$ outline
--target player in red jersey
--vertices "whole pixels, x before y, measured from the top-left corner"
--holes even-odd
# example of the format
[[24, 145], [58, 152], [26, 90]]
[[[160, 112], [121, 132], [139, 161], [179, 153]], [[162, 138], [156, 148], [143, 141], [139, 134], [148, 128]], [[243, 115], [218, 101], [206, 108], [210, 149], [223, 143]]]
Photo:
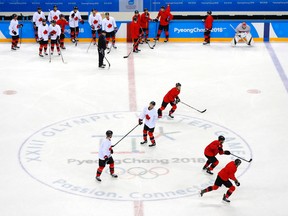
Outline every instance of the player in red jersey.
[[212, 12], [211, 11], [207, 11], [207, 15], [205, 19], [203, 20], [205, 29], [204, 34], [204, 41], [203, 45], [211, 44], [210, 43], [210, 36], [213, 25], [213, 21], [214, 21], [212, 14]]
[[181, 85], [180, 83], [176, 83], [176, 87], [172, 88], [164, 97], [161, 106], [158, 110], [158, 118], [162, 118], [162, 111], [165, 109], [169, 102], [172, 107], [170, 111], [169, 112], [169, 116], [172, 118], [174, 118], [174, 116], [172, 116], [172, 112], [173, 114], [177, 108], [177, 106], [176, 104], [180, 102], [180, 98], [178, 96], [180, 93], [181, 89]]
[[59, 15], [60, 19], [55, 23], [60, 26], [61, 30], [60, 39], [60, 46], [62, 49], [66, 49], [64, 45], [65, 35], [65, 26], [70, 24], [68, 22], [65, 18], [63, 14], [61, 14]]
[[157, 34], [156, 38], [153, 40], [159, 40], [159, 38], [162, 32], [162, 30], [164, 30], [166, 39], [165, 38], [164, 42], [168, 42], [169, 38], [169, 24], [172, 19], [173, 19], [173, 15], [170, 13], [171, 9], [169, 3], [166, 8], [166, 10], [164, 6], [162, 6], [155, 20], [154, 18], [154, 21], [158, 22], [159, 17], [160, 19], [160, 23]]
[[130, 27], [131, 29], [131, 35], [133, 43], [133, 52], [137, 53], [142, 50], [138, 49], [139, 42], [141, 34], [140, 36], [140, 23], [138, 21], [137, 17], [134, 17]]
[[144, 41], [142, 40], [143, 43], [145, 41], [146, 43], [151, 40], [148, 39], [149, 31], [149, 21], [151, 21], [150, 15], [147, 8], [145, 8], [143, 14], [141, 14], [140, 19], [140, 27], [142, 30], [142, 38], [146, 38], [145, 39]]
[[213, 190], [216, 190], [223, 185], [228, 188], [229, 188], [227, 192], [223, 196], [223, 201], [228, 202], [230, 202], [230, 200], [228, 200], [229, 197], [235, 190], [236, 189], [234, 185], [233, 186], [231, 182], [229, 179], [233, 180], [234, 181], [236, 186], [240, 186], [240, 182], [236, 179], [235, 174], [239, 165], [241, 164], [241, 160], [239, 159], [234, 160], [236, 161], [232, 161], [227, 164], [218, 174], [213, 186], [210, 186], [205, 189], [201, 190], [200, 193], [201, 197], [202, 197], [204, 193], [209, 192]]
[[211, 172], [219, 163], [219, 162], [215, 156], [219, 153], [221, 155], [223, 154], [230, 155], [230, 151], [227, 150], [223, 151], [223, 144], [225, 140], [225, 137], [221, 135], [217, 138], [219, 139], [212, 142], [205, 148], [204, 153], [205, 157], [208, 159], [205, 164], [203, 168], [204, 171], [205, 169], [207, 173], [213, 175], [213, 173]]

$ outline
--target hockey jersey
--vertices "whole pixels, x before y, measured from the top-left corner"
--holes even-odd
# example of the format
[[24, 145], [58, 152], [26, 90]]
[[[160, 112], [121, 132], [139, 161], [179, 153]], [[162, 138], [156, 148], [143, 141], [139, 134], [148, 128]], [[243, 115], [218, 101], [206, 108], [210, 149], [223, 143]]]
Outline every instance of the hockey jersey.
[[[73, 11], [70, 12], [69, 21], [69, 26], [73, 28], [78, 27], [79, 25], [79, 21], [83, 19], [82, 18], [80, 13], [78, 10], [76, 13]], [[74, 17], [72, 17], [72, 14], [74, 14]]]
[[59, 10], [54, 11], [56, 10], [51, 10], [49, 13], [48, 17], [48, 21], [51, 22], [53, 20], [58, 21], [60, 17], [59, 17], [61, 13]]
[[157, 118], [158, 120], [158, 115], [156, 109], [154, 108], [150, 110], [149, 111], [148, 107], [149, 106], [145, 107], [139, 117], [139, 118], [143, 120], [144, 118], [145, 122], [145, 126], [146, 125], [150, 128], [154, 128], [156, 123]]
[[56, 24], [55, 26], [51, 25], [49, 25], [49, 34], [52, 40], [56, 40], [58, 35], [60, 38], [61, 31], [60, 26]]
[[114, 18], [110, 16], [107, 20], [107, 18], [104, 18], [102, 21], [102, 30], [103, 30], [109, 33], [115, 30], [116, 27], [117, 29], [117, 26]]
[[[94, 16], [92, 12], [89, 16], [88, 23], [89, 21], [89, 25], [90, 25], [93, 30], [97, 30], [101, 28], [102, 22], [102, 18], [100, 14], [101, 13], [96, 13]], [[93, 25], [94, 28], [92, 28]]]
[[222, 180], [227, 181], [230, 179], [234, 180], [235, 181], [236, 179], [235, 174], [237, 170], [237, 167], [234, 161], [232, 161], [228, 163], [218, 174], [218, 175]]
[[208, 30], [212, 29], [214, 19], [213, 19], [212, 15], [207, 15], [206, 19], [205, 20], [205, 29], [210, 29]]
[[147, 13], [143, 13], [142, 15], [141, 13], [140, 20], [140, 25], [142, 28], [146, 28], [146, 30], [149, 26], [149, 21], [153, 19], [150, 18], [150, 14], [149, 13], [145, 14]]
[[[19, 35], [18, 24], [18, 20], [12, 19], [10, 22], [9, 29], [9, 33], [11, 36], [15, 36]], [[14, 34], [13, 33], [14, 30], [16, 33], [16, 35]]]
[[107, 156], [108, 158], [111, 157], [111, 149], [112, 144], [110, 139], [106, 138], [100, 145], [99, 154], [98, 152], [99, 159], [104, 160], [105, 158], [103, 157]]
[[158, 12], [157, 19], [161, 18], [160, 19], [160, 25], [165, 26], [167, 26], [172, 19], [173, 19], [173, 15], [170, 12], [171, 8], [170, 10], [170, 4], [169, 7], [168, 5], [164, 11], [159, 10], [161, 11]]
[[37, 12], [34, 13], [33, 18], [34, 19], [32, 19], [34, 24], [38, 27], [40, 26], [38, 25], [42, 25], [42, 20], [45, 19], [46, 19], [44, 14], [41, 10], [40, 14]]
[[219, 153], [221, 156], [224, 152], [223, 151], [223, 145], [219, 142], [221, 141], [216, 140], [212, 142], [205, 148], [204, 153], [206, 155], [211, 157], [215, 156]]
[[179, 93], [180, 95], [180, 90], [177, 89], [177, 87], [172, 88], [166, 95], [165, 95], [163, 100], [167, 103], [174, 102], [176, 98], [178, 98]]
[[243, 32], [249, 33], [250, 31], [250, 26], [248, 25], [246, 25], [246, 29], [245, 27], [244, 29], [241, 22], [236, 28], [237, 33], [245, 33]]
[[43, 25], [43, 24], [39, 26], [38, 27], [38, 35], [39, 39], [43, 38], [44, 41], [48, 41], [49, 33], [49, 28], [47, 24]]

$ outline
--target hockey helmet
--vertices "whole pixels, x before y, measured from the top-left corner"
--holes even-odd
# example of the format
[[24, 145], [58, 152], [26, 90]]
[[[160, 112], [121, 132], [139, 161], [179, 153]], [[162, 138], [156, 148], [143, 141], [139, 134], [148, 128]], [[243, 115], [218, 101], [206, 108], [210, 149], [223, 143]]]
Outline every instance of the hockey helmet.
[[176, 83], [176, 87], [181, 86], [181, 84], [180, 83]]
[[42, 10], [42, 8], [40, 7], [38, 7], [37, 10]]
[[236, 159], [234, 162], [236, 166], [239, 166], [240, 165], [242, 161], [240, 159]]
[[76, 6], [75, 5], [73, 9], [75, 10], [78, 10], [78, 7]]
[[44, 18], [43, 17], [42, 22], [46, 22], [46, 19]]
[[211, 15], [212, 13], [212, 11], [207, 11], [207, 14]]
[[57, 8], [57, 5], [54, 5], [53, 8]]
[[18, 17], [17, 14], [12, 14], [12, 18], [14, 19], [14, 18]]
[[151, 101], [150, 104], [154, 106], [156, 105], [155, 101]]
[[61, 18], [65, 16], [62, 14], [59, 15], [60, 19]]
[[148, 8], [144, 8], [143, 12], [144, 10], [144, 12], [148, 11]]
[[107, 138], [108, 137], [112, 137], [113, 133], [111, 130], [107, 130], [106, 133]]
[[161, 9], [165, 9], [165, 6], [161, 6], [160, 10]]
[[225, 141], [225, 137], [221, 135], [218, 137], [218, 141]]
[[50, 24], [51, 23], [52, 24], [56, 24], [56, 21], [55, 20], [51, 20]]
[[135, 14], [139, 14], [139, 11], [137, 10], [134, 11]]

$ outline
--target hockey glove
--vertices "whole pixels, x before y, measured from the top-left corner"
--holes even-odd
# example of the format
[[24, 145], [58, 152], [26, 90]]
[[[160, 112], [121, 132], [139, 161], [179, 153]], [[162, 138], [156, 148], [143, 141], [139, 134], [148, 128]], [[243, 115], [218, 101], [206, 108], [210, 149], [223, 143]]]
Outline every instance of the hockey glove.
[[114, 152], [111, 146], [109, 149], [111, 154], [115, 153]]
[[114, 29], [115, 35], [117, 33], [118, 29], [116, 26]]
[[141, 119], [138, 120], [139, 125], [142, 125], [143, 124], [143, 120]]
[[224, 152], [225, 155], [230, 155], [231, 154], [230, 151], [226, 150]]
[[16, 31], [12, 30], [12, 33], [15, 35], [17, 35]]
[[95, 27], [94, 25], [93, 25], [91, 25], [91, 29], [93, 29], [94, 31]]
[[240, 182], [237, 180], [236, 179], [235, 184], [238, 188], [240, 186]]
[[82, 24], [84, 24], [84, 20], [81, 19], [80, 22]]
[[23, 26], [23, 24], [19, 24], [18, 23], [17, 28], [22, 28]]
[[104, 156], [105, 164], [109, 163], [108, 162], [108, 156], [106, 155]]
[[170, 21], [170, 17], [168, 17], [167, 19], [166, 17], [166, 22], [169, 22]]
[[177, 100], [175, 101], [177, 105], [180, 101], [180, 98], [179, 97], [175, 99]]
[[100, 23], [99, 25], [98, 23], [97, 28], [100, 29], [101, 27]]

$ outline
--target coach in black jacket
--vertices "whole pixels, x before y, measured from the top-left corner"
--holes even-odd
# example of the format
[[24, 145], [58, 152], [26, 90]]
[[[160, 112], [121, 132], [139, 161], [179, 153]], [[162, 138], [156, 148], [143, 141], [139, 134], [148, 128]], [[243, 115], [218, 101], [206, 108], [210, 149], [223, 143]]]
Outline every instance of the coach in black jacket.
[[106, 38], [105, 40], [106, 32], [104, 31], [102, 31], [100, 36], [99, 37], [98, 42], [98, 46], [99, 62], [99, 68], [106, 68], [104, 67], [107, 65], [103, 64], [103, 60], [105, 55], [106, 45]]

